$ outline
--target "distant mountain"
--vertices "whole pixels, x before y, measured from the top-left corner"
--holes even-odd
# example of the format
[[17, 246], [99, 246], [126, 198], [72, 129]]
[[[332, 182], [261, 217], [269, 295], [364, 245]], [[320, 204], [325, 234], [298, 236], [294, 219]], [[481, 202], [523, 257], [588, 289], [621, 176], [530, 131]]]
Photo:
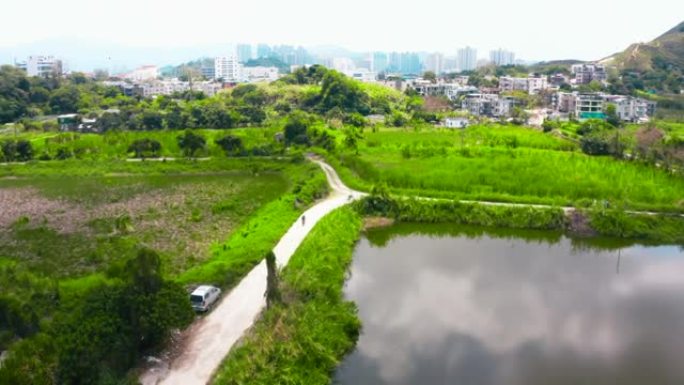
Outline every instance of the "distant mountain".
[[637, 43], [630, 46], [624, 51], [601, 60], [602, 63], [615, 66], [620, 70], [628, 70], [640, 72], [645, 72], [659, 69], [668, 70], [676, 69], [680, 71], [684, 70], [684, 21], [682, 23], [649, 43]]

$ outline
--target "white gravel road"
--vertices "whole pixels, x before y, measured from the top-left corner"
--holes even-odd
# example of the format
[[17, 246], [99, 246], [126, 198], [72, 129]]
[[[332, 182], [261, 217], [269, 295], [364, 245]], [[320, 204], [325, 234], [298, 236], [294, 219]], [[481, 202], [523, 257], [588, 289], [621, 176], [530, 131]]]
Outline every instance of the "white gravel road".
[[[266, 272], [265, 261], [261, 262], [231, 291], [222, 299], [209, 314], [192, 325], [179, 353], [170, 363], [160, 360], [141, 375], [140, 380], [143, 385], [203, 385], [209, 382], [214, 372], [235, 343], [252, 324], [265, 306]], [[284, 266], [310, 231], [321, 218], [335, 209], [349, 203], [350, 194], [354, 200], [365, 194], [350, 190], [342, 183], [332, 167], [316, 159], [311, 159], [322, 167], [326, 174], [332, 192], [326, 199], [319, 202], [305, 212], [305, 225], [298, 219], [281, 239], [274, 249], [279, 266]]]

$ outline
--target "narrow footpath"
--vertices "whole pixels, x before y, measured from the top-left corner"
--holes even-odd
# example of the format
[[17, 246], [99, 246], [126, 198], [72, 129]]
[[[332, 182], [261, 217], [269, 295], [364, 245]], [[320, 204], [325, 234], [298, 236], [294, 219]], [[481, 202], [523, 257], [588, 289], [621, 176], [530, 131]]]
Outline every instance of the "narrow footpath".
[[[141, 374], [140, 381], [143, 385], [203, 385], [209, 382], [213, 374], [235, 343], [254, 322], [266, 305], [265, 298], [267, 270], [263, 260], [234, 288], [226, 295], [222, 299], [207, 316], [199, 320], [192, 326], [179, 354], [168, 363], [161, 360]], [[317, 159], [310, 159], [321, 166], [327, 177], [331, 192], [327, 198], [317, 203], [303, 214], [306, 219], [304, 225], [300, 219], [292, 225], [273, 250], [279, 267], [285, 266], [298, 247], [319, 220], [332, 211], [366, 194], [350, 190], [342, 183], [332, 167]]]

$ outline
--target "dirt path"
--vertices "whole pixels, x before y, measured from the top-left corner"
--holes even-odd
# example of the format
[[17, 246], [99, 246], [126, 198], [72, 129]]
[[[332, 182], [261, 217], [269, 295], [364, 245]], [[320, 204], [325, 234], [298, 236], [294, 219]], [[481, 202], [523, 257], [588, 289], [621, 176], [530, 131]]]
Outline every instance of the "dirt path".
[[[188, 330], [188, 334], [178, 353], [169, 363], [159, 360], [142, 374], [140, 380], [143, 385], [203, 385], [209, 382], [214, 372], [235, 343], [252, 324], [265, 306], [266, 274], [265, 262], [261, 262], [229, 293], [221, 301], [208, 315], [197, 322]], [[331, 188], [331, 193], [328, 198], [316, 204], [304, 213], [306, 220], [304, 226], [300, 220], [293, 224], [274, 249], [279, 266], [285, 266], [297, 248], [319, 220], [331, 211], [348, 203], [350, 194], [355, 199], [365, 195], [346, 188], [330, 166], [318, 160], [311, 159], [323, 168]]]

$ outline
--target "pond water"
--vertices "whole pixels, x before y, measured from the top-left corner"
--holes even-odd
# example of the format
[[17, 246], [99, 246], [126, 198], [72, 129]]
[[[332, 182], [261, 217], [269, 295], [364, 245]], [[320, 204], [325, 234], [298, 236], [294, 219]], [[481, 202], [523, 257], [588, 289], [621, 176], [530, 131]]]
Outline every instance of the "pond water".
[[620, 240], [600, 239], [589, 241], [572, 240], [554, 232], [493, 232], [475, 228], [417, 225], [400, 225], [370, 232], [358, 243], [345, 290], [347, 298], [357, 303], [363, 328], [356, 350], [347, 357], [336, 373], [335, 383], [348, 385], [381, 384], [547, 385], [582, 384], [684, 384], [684, 252], [677, 246], [653, 247], [627, 244]]

